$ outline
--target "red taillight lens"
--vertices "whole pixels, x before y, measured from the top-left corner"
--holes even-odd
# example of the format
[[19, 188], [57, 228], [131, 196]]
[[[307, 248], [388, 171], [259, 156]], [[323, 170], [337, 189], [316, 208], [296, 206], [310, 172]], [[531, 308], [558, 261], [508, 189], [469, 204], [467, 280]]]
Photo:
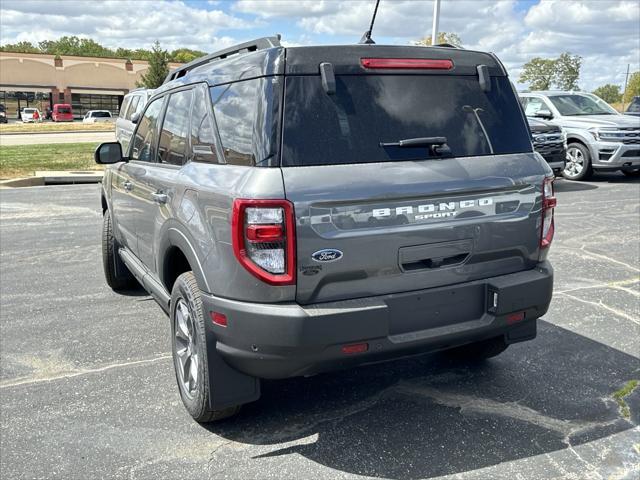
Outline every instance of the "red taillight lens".
[[285, 200], [254, 200], [236, 199], [233, 204], [232, 225], [232, 241], [235, 255], [244, 268], [259, 279], [271, 285], [287, 285], [295, 283], [295, 225], [293, 205]]
[[278, 242], [283, 240], [284, 236], [284, 229], [282, 225], [249, 225], [246, 230], [246, 236], [249, 241], [256, 242]]
[[540, 248], [544, 249], [549, 247], [553, 239], [555, 227], [554, 226], [554, 209], [557, 204], [557, 200], [554, 194], [553, 182], [555, 178], [551, 177], [546, 177], [543, 183], [542, 190], [542, 224], [541, 233]]
[[403, 58], [361, 58], [361, 64], [364, 68], [373, 69], [421, 69], [444, 70], [449, 70], [453, 68], [453, 62], [448, 59], [425, 59]]

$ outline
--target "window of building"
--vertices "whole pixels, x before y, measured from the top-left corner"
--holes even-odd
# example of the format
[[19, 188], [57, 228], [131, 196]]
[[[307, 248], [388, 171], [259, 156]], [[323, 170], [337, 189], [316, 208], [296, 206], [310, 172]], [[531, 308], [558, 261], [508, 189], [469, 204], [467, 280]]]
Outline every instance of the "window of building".
[[135, 131], [131, 153], [131, 158], [135, 160], [151, 162], [155, 161], [155, 144], [158, 119], [162, 109], [164, 98], [159, 98], [151, 103], [140, 120]]
[[213, 121], [209, 112], [208, 104], [209, 100], [206, 95], [206, 90], [202, 88], [197, 88], [194, 92], [194, 102], [192, 110], [191, 125], [191, 141], [193, 156], [193, 161], [209, 163], [218, 163], [218, 160], [215, 145], [216, 141], [215, 137]]
[[160, 162], [174, 165], [182, 165], [186, 162], [187, 154], [187, 136], [189, 129], [189, 117], [193, 92], [192, 90], [184, 90], [171, 94], [162, 126], [158, 151], [158, 157]]
[[119, 100], [120, 96], [116, 95], [86, 94], [82, 93], [72, 93], [72, 108], [75, 115], [84, 116], [88, 110], [108, 110], [115, 116], [119, 114]]

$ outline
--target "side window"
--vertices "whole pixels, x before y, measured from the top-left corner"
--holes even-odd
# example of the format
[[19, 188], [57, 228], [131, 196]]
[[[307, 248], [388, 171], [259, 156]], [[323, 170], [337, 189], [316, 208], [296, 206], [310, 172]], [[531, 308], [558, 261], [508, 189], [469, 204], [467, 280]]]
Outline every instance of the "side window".
[[133, 113], [141, 113], [144, 108], [146, 101], [143, 97], [144, 96], [139, 96], [138, 98], [139, 100], [136, 105], [134, 110]]
[[193, 90], [184, 90], [171, 94], [169, 100], [160, 135], [160, 140], [158, 150], [158, 157], [160, 162], [175, 165], [183, 165], [187, 157], [187, 136], [189, 128], [189, 117]]
[[544, 103], [542, 99], [533, 97], [529, 97], [525, 109], [525, 114], [528, 116], [533, 116], [540, 110], [548, 110], [548, 107]]
[[254, 125], [257, 115], [257, 105], [259, 97], [258, 91], [260, 84], [260, 80], [254, 79], [211, 88], [211, 95], [213, 103], [214, 113], [225, 156], [226, 163], [237, 165], [255, 165], [256, 161], [253, 145], [253, 137]]
[[155, 149], [156, 129], [158, 118], [162, 110], [163, 98], [159, 98], [150, 104], [141, 118], [135, 131], [134, 138], [132, 142], [131, 153], [132, 160], [146, 161], [150, 162], [155, 161]]
[[131, 97], [130, 107], [126, 115], [126, 120], [130, 120], [134, 112], [136, 111], [139, 104], [140, 96], [138, 95], [134, 95], [136, 96]]
[[196, 88], [194, 92], [194, 102], [192, 112], [190, 133], [193, 156], [193, 161], [209, 163], [219, 163], [218, 160], [215, 147], [216, 141], [214, 130], [213, 122], [209, 112], [208, 104], [210, 101], [205, 88]]
[[120, 118], [125, 118], [126, 116], [126, 111], [129, 105], [131, 98], [132, 97], [125, 97], [121, 106], [119, 114]]

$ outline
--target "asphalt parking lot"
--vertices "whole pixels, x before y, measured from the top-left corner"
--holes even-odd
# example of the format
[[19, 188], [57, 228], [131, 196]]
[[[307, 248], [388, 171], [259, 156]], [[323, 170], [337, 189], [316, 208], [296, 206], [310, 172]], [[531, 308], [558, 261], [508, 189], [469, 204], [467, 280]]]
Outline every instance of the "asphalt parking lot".
[[555, 297], [534, 341], [513, 346], [497, 358], [476, 366], [453, 364], [437, 354], [306, 378], [264, 382], [262, 400], [246, 406], [236, 419], [204, 427], [193, 422], [180, 402], [170, 359], [169, 322], [158, 307], [142, 290], [120, 295], [110, 292], [103, 279], [100, 252], [101, 217], [98, 186], [37, 187], [0, 191], [0, 337], [1, 477], [9, 479], [179, 478], [300, 479], [386, 478], [406, 480], [444, 476], [459, 479], [637, 479], [640, 474], [640, 387], [619, 403], [613, 395], [640, 374], [640, 182], [610, 173], [586, 182], [557, 181], [556, 237], [550, 255], [556, 271]]

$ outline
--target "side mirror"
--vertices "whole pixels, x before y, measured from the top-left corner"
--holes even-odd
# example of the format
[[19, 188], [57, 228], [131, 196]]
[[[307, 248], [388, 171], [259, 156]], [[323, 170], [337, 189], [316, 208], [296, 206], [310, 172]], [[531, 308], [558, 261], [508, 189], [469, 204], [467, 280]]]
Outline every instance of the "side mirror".
[[99, 145], [96, 149], [94, 155], [95, 162], [98, 164], [114, 164], [125, 160], [123, 157], [121, 144], [117, 142], [107, 142]]
[[137, 124], [140, 118], [140, 112], [135, 112], [131, 117], [131, 121], [133, 124]]
[[540, 110], [539, 110], [533, 115], [536, 117], [546, 119], [552, 119], [553, 117], [552, 113], [548, 110], [542, 109]]

